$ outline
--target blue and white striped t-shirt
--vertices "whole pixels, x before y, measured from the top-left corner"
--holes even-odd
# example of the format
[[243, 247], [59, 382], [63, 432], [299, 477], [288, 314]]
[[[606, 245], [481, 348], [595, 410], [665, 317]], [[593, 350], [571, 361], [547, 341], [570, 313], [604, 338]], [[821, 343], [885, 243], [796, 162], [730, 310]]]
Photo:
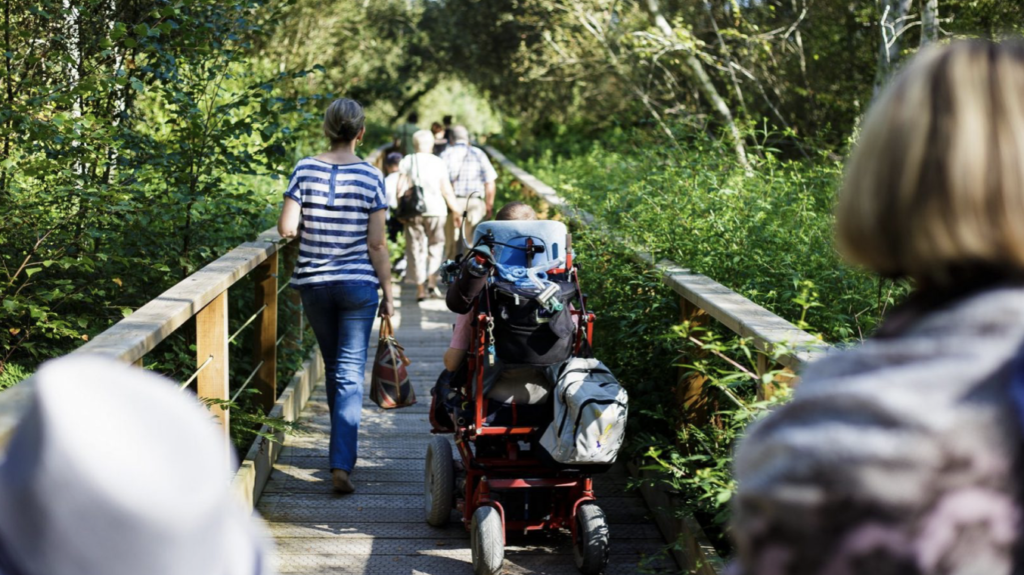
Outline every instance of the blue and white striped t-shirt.
[[288, 188], [284, 196], [301, 204], [301, 218], [299, 255], [291, 283], [294, 287], [305, 288], [329, 285], [380, 285], [371, 263], [367, 245], [369, 215], [375, 211], [387, 208], [384, 179], [380, 170], [366, 162], [340, 165], [327, 163], [313, 158], [304, 158], [298, 162], [291, 176]]

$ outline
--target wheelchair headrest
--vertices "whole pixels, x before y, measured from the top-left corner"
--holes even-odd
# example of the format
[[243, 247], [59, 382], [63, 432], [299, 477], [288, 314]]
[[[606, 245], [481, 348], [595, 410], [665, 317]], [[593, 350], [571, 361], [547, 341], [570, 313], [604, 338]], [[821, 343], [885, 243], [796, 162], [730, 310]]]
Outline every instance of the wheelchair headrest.
[[[533, 265], [537, 266], [546, 261], [552, 261], [565, 257], [565, 244], [568, 231], [564, 223], [552, 220], [533, 220], [529, 221], [489, 221], [478, 224], [475, 230], [473, 244], [492, 232], [496, 243], [525, 248], [528, 239], [532, 239], [534, 246], [544, 246], [544, 252], [533, 254]], [[493, 248], [494, 259], [501, 265], [526, 266], [526, 251], [495, 244]]]

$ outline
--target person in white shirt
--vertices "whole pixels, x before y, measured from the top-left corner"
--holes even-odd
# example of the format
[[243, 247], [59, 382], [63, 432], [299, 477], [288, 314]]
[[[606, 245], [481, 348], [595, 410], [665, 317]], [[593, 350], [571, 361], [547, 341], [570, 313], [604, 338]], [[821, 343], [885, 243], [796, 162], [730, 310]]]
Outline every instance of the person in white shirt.
[[390, 217], [390, 214], [398, 207], [397, 194], [397, 188], [400, 177], [399, 170], [399, 166], [402, 159], [402, 154], [398, 152], [390, 152], [385, 158], [383, 165], [385, 176], [385, 184], [386, 200], [389, 209], [389, 239], [393, 241], [397, 240], [397, 235], [401, 230], [401, 225], [393, 226], [390, 222], [399, 223], [395, 219]]
[[443, 297], [437, 286], [438, 276], [436, 272], [440, 267], [445, 243], [445, 224], [450, 209], [454, 225], [461, 226], [461, 214], [458, 210], [446, 163], [437, 156], [433, 155], [434, 135], [428, 130], [420, 130], [412, 136], [415, 152], [402, 159], [399, 165], [400, 179], [397, 188], [399, 197], [412, 192], [414, 185], [422, 188], [426, 209], [424, 213], [405, 220], [406, 254], [408, 261], [408, 277], [417, 287], [417, 300], [422, 301], [428, 297]]

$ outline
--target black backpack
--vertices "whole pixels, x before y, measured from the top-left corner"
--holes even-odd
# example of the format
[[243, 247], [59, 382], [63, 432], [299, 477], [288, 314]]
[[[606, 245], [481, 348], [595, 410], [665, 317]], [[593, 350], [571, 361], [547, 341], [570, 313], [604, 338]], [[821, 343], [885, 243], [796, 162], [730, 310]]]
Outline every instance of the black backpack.
[[[550, 312], [535, 298], [537, 289], [523, 289], [510, 282], [498, 280], [488, 286], [486, 295], [489, 299], [490, 312], [494, 319], [494, 344], [497, 357], [507, 365], [525, 365], [542, 367], [564, 361], [572, 355], [576, 328], [571, 316], [570, 303], [575, 297], [576, 290], [573, 283], [561, 281], [552, 282], [559, 288], [552, 300], [561, 305], [560, 311]], [[481, 310], [486, 312], [488, 303], [482, 302]]]

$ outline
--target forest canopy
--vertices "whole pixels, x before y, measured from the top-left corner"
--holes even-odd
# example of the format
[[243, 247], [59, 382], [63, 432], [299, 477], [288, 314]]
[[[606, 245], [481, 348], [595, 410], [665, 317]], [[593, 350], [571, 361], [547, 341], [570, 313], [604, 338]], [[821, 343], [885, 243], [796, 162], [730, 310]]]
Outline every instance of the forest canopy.
[[637, 129], [657, 136], [668, 148], [697, 133], [725, 144], [741, 167], [768, 147], [789, 158], [841, 157], [867, 104], [902, 62], [923, 45], [968, 36], [1001, 37], [1024, 31], [1024, 6], [1016, 0], [343, 0], [163, 0], [4, 0], [0, 81], [0, 204], [6, 223], [0, 233], [0, 376], [9, 384], [44, 360], [73, 349], [212, 259], [270, 225], [280, 200], [281, 180], [297, 157], [322, 148], [318, 119], [327, 101], [342, 94], [368, 104], [372, 140], [385, 142], [392, 124], [415, 109], [429, 122], [449, 112], [480, 135], [500, 135], [506, 146], [525, 154], [542, 144], [563, 154]]

